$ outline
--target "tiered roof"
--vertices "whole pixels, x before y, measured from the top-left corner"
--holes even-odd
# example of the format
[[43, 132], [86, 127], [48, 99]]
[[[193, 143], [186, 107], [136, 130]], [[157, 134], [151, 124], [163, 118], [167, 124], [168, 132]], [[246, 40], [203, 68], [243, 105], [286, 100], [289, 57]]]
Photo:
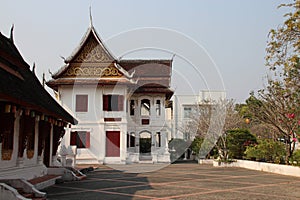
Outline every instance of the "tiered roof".
[[70, 114], [61, 107], [43, 87], [37, 77], [35, 76], [34, 71], [30, 71], [30, 66], [25, 62], [18, 50], [14, 44], [12, 39], [6, 37], [0, 33], [0, 101], [4, 102], [8, 102], [15, 105], [25, 109], [33, 110], [40, 113], [69, 123], [76, 124], [77, 120], [73, 118]]
[[119, 60], [115, 58], [102, 41], [92, 24], [83, 37], [79, 45], [65, 61], [65, 65], [56, 73], [52, 77], [53, 79], [46, 84], [57, 91], [60, 85], [71, 85], [75, 84], [94, 85], [96, 84], [101, 85], [106, 85], [125, 84], [132, 88], [137, 88], [134, 92], [162, 93], [166, 94], [167, 98], [171, 97], [173, 93], [170, 89], [170, 85], [172, 68], [172, 60], [161, 60], [155, 59], [147, 60], [143, 59], [125, 60]]

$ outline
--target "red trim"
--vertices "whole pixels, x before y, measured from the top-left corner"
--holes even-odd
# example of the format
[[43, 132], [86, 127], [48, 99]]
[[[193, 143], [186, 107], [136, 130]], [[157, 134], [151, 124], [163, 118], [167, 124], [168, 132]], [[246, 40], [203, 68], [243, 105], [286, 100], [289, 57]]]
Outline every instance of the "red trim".
[[122, 120], [122, 118], [104, 118], [104, 121], [107, 122], [118, 122]]
[[148, 119], [143, 119], [141, 121], [143, 126], [144, 125], [149, 125], [150, 124], [150, 120]]

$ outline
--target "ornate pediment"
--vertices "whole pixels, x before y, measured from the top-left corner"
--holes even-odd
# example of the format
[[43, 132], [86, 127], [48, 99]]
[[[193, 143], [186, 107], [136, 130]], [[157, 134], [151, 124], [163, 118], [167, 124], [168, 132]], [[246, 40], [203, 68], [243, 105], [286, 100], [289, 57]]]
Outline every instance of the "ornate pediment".
[[116, 68], [112, 65], [108, 66], [104, 66], [106, 67], [100, 66], [70, 66], [66, 71], [63, 76], [64, 77], [115, 77], [117, 78], [123, 76], [123, 74]]
[[112, 62], [113, 59], [100, 43], [93, 37], [89, 37], [88, 40], [82, 48], [78, 55], [72, 60], [72, 62], [81, 63], [87, 62], [90, 63], [108, 62]]

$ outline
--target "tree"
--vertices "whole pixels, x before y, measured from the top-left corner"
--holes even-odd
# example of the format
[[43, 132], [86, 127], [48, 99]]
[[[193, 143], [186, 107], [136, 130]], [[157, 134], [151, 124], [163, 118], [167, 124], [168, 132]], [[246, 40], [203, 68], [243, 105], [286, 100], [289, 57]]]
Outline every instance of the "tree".
[[253, 93], [247, 101], [249, 109], [253, 116], [255, 118], [277, 129], [279, 133], [278, 137], [286, 142], [286, 163], [294, 150], [300, 123], [300, 71], [300, 1], [294, 1], [289, 4], [283, 4], [278, 7], [283, 6], [291, 8], [291, 12], [285, 15], [286, 19], [283, 25], [271, 30], [269, 35], [269, 39], [266, 50], [267, 54], [266, 57], [267, 65], [273, 73], [273, 77], [268, 79], [268, 84], [266, 88], [258, 91], [258, 97], [255, 97]]
[[257, 143], [256, 139], [257, 138], [248, 131], [250, 130], [244, 129], [236, 129], [232, 130], [229, 130], [227, 134], [227, 145], [229, 153], [229, 157], [232, 158], [238, 159], [242, 159], [244, 155], [245, 149], [246, 151], [247, 146], [252, 145]]
[[189, 126], [197, 130], [195, 135], [200, 138], [204, 138], [199, 152], [199, 157], [205, 158], [209, 153], [215, 146], [217, 148], [221, 159], [228, 160], [227, 140], [226, 135], [228, 131], [239, 127], [243, 120], [235, 109], [235, 105], [233, 100], [220, 100], [220, 101], [197, 105], [197, 111], [191, 116], [191, 120], [189, 122]]

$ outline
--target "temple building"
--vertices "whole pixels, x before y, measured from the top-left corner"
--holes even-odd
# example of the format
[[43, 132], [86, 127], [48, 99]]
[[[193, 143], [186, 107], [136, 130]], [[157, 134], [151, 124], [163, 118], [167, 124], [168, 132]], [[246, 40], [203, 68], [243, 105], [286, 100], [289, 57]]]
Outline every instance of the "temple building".
[[12, 179], [23, 178], [27, 180], [47, 174], [47, 167], [51, 166], [56, 157], [57, 150], [61, 139], [65, 132], [64, 128], [70, 124], [76, 124], [77, 122], [44, 88], [35, 75], [34, 68], [30, 71], [30, 66], [25, 62], [15, 45], [14, 46], [12, 31], [9, 39], [0, 33], [0, 126], [0, 179]]
[[47, 82], [48, 86], [55, 90], [61, 104], [73, 113], [79, 121], [78, 124], [67, 127], [65, 135], [61, 144], [67, 147], [72, 146], [77, 148], [76, 164], [81, 164], [86, 163], [90, 164], [131, 163], [140, 163], [144, 162], [157, 163], [162, 162], [166, 163], [170, 162], [170, 158], [168, 150], [168, 137], [170, 137], [166, 121], [166, 116], [165, 109], [168, 101], [172, 97], [173, 93], [170, 87], [172, 68], [172, 60], [153, 59], [149, 60], [141, 59], [117, 59], [108, 49], [102, 41], [92, 24], [91, 24], [79, 45], [70, 56], [65, 60], [65, 65], [52, 76], [53, 79]]

